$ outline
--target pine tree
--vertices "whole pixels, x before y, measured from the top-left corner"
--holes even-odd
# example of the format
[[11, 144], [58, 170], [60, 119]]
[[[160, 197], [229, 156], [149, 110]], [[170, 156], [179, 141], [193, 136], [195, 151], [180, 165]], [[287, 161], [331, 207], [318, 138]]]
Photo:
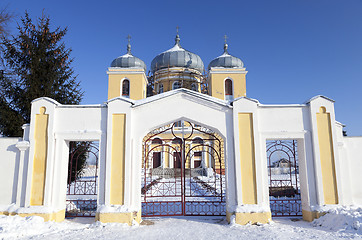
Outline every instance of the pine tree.
[[25, 11], [25, 16], [21, 19], [21, 23], [17, 25], [18, 35], [14, 36], [1, 38], [1, 45], [2, 55], [5, 63], [0, 70], [0, 133], [5, 136], [21, 136], [22, 132], [21, 128], [22, 124], [30, 122], [31, 105], [31, 101], [40, 97], [49, 97], [63, 104], [79, 104], [82, 98], [83, 94], [80, 88], [80, 84], [74, 75], [74, 71], [71, 66], [73, 59], [70, 57], [71, 49], [67, 48], [62, 40], [67, 32], [67, 28], [63, 28], [58, 27], [53, 31], [50, 30], [50, 20], [48, 16], [42, 15], [35, 24]]

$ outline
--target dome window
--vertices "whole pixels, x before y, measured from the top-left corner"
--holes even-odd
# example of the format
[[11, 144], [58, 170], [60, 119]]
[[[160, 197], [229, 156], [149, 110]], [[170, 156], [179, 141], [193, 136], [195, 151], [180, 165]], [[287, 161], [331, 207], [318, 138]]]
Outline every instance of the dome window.
[[122, 85], [122, 96], [125, 97], [129, 98], [130, 92], [130, 83], [128, 79], [124, 79], [126, 80], [123, 80]]
[[172, 86], [173, 91], [174, 89], [178, 89], [181, 88], [181, 83], [179, 81], [175, 81]]
[[163, 84], [159, 84], [158, 94], [159, 93], [163, 93], [164, 91]]
[[191, 90], [196, 91], [198, 91], [197, 86], [195, 83], [192, 83], [191, 86]]
[[232, 80], [228, 79], [226, 79], [225, 82], [225, 100], [233, 100], [233, 91]]

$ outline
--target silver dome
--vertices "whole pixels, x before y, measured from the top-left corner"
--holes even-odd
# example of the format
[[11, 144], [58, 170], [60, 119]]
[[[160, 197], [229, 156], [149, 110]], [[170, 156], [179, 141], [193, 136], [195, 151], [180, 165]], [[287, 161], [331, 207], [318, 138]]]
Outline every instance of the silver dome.
[[244, 64], [241, 59], [236, 57], [229, 54], [227, 50], [228, 46], [226, 43], [224, 46], [224, 53], [220, 56], [211, 61], [208, 67], [209, 71], [211, 67], [224, 68], [243, 68], [244, 66]]
[[204, 65], [200, 57], [197, 55], [182, 48], [179, 43], [180, 39], [178, 34], [175, 39], [175, 46], [170, 49], [158, 55], [152, 60], [151, 65], [151, 69], [153, 73], [161, 69], [172, 67], [181, 67], [193, 69], [198, 70], [201, 74], [204, 69]]
[[131, 54], [131, 47], [129, 43], [127, 46], [127, 53], [124, 55], [118, 57], [112, 61], [111, 66], [111, 67], [128, 68], [143, 68], [146, 73], [146, 64], [140, 59], [136, 57]]

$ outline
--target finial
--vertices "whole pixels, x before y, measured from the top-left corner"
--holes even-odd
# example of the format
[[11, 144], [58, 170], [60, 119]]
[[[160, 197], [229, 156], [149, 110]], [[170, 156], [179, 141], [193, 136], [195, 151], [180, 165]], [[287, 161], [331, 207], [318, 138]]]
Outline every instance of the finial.
[[228, 49], [227, 38], [228, 38], [227, 35], [224, 35], [224, 53], [228, 53], [227, 50]]
[[179, 26], [176, 26], [177, 33], [175, 39], [175, 45], [180, 45], [179, 29]]
[[131, 54], [131, 48], [130, 41], [131, 37], [129, 34], [127, 37], [128, 41], [127, 48], [127, 53], [130, 54]]

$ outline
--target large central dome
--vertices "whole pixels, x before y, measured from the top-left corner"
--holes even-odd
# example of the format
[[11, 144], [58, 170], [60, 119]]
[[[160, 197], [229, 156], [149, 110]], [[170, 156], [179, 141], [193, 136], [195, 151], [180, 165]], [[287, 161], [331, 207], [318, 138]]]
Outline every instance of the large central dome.
[[180, 39], [178, 34], [175, 39], [175, 43], [174, 47], [158, 55], [152, 60], [151, 65], [151, 69], [154, 74], [158, 70], [167, 68], [176, 67], [180, 67], [192, 69], [196, 70], [202, 73], [204, 69], [204, 65], [200, 57], [197, 55], [184, 49], [180, 45]]

